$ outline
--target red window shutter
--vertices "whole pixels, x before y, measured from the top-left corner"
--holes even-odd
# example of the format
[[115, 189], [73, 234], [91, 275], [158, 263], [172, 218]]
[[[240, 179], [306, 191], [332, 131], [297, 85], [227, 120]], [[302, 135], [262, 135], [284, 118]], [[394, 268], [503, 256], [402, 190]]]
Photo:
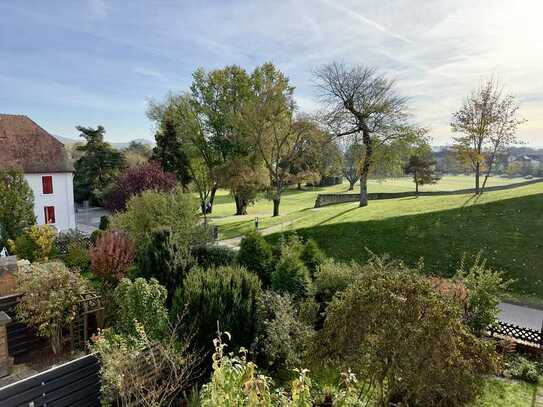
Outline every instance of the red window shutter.
[[52, 224], [56, 223], [55, 216], [55, 207], [53, 206], [46, 206], [45, 208], [44, 206], [45, 224]]
[[53, 193], [53, 189], [52, 176], [42, 176], [42, 182], [43, 190], [43, 194], [51, 194]]

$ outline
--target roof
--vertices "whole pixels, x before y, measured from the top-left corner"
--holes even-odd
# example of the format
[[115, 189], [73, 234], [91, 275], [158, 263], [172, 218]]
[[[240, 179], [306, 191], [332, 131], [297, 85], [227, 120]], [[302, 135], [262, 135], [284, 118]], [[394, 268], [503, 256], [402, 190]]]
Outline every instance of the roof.
[[0, 114], [0, 168], [16, 168], [20, 169], [25, 173], [41, 173], [64, 172], [72, 172], [73, 168], [63, 144], [27, 116], [21, 115]]

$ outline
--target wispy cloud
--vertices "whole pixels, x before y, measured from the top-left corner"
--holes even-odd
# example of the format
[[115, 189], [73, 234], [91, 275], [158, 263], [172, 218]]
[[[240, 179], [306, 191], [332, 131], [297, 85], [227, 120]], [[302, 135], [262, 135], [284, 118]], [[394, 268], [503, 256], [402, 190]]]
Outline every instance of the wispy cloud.
[[139, 75], [152, 78], [160, 78], [163, 76], [160, 72], [150, 69], [143, 67], [134, 67], [133, 72]]
[[88, 0], [88, 4], [89, 10], [92, 16], [102, 19], [106, 18], [108, 16], [109, 8], [108, 3], [107, 5], [106, 0]]

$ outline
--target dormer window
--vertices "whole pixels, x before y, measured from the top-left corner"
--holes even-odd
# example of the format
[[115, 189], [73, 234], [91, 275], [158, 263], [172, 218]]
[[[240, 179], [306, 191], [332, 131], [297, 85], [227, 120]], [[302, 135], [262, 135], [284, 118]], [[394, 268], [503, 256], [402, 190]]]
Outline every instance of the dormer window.
[[53, 187], [52, 176], [42, 176], [42, 180], [43, 194], [52, 194], [53, 192]]

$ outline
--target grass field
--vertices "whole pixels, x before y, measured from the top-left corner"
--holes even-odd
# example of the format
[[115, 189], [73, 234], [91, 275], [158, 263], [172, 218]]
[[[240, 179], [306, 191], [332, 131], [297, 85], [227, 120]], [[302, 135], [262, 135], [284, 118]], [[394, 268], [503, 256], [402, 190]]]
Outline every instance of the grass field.
[[487, 380], [483, 394], [476, 403], [472, 407], [536, 407], [535, 401], [537, 390], [537, 385], [518, 381], [492, 378]]
[[[225, 193], [220, 196], [221, 201], [214, 212], [214, 222], [220, 226], [221, 237], [233, 237], [254, 229], [254, 216], [259, 216], [262, 228], [275, 224], [284, 224], [280, 231], [294, 231], [303, 236], [315, 239], [328, 255], [343, 261], [364, 261], [369, 257], [368, 249], [377, 254], [388, 254], [414, 265], [422, 257], [429, 273], [447, 276], [452, 275], [464, 254], [473, 255], [481, 250], [491, 266], [505, 271], [515, 282], [513, 288], [515, 297], [533, 298], [538, 302], [543, 300], [543, 188], [543, 183], [495, 192], [488, 192], [477, 198], [471, 195], [440, 196], [371, 201], [367, 208], [358, 208], [356, 202], [312, 209], [317, 191], [288, 191], [282, 203], [282, 216], [275, 218], [263, 215], [270, 204], [266, 202], [258, 202], [245, 217], [224, 216], [229, 212], [230, 199]], [[410, 186], [408, 179], [371, 184], [370, 192], [401, 190]], [[469, 187], [470, 177], [447, 177], [442, 180], [444, 189], [457, 189]], [[343, 192], [346, 186], [336, 186], [319, 190]], [[491, 184], [521, 181], [497, 178]], [[272, 240], [277, 238], [277, 233], [268, 237]]]

